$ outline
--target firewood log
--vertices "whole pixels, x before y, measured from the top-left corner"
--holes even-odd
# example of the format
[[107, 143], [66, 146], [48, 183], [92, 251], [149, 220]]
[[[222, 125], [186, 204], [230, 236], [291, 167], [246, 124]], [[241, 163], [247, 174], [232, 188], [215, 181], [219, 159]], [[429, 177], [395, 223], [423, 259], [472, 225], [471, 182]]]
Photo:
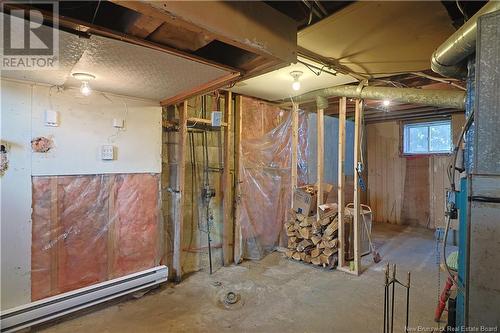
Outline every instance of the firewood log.
[[311, 227], [303, 227], [299, 229], [300, 236], [305, 239], [310, 239], [312, 235]]
[[311, 252], [311, 257], [314, 258], [318, 257], [320, 255], [321, 251], [320, 249], [316, 247], [317, 248], [314, 248]]
[[311, 241], [307, 239], [303, 239], [297, 246], [297, 251], [302, 252], [306, 248], [309, 246], [313, 245], [312, 241]]

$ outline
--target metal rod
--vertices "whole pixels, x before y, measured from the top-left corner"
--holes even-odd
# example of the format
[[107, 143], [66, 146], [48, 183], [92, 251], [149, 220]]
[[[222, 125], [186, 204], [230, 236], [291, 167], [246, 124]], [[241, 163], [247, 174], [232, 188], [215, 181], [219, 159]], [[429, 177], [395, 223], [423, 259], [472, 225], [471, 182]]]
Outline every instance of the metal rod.
[[397, 265], [393, 264], [392, 281], [392, 292], [391, 299], [392, 297], [391, 303], [392, 301], [391, 308], [391, 326], [390, 333], [393, 333], [394, 326], [394, 308], [395, 294], [395, 290], [396, 272], [396, 266]]
[[408, 277], [406, 289], [406, 317], [405, 332], [408, 332], [409, 318], [409, 301], [410, 293], [409, 295], [410, 289], [410, 272], [408, 272]]
[[384, 328], [383, 332], [386, 333], [387, 315], [387, 305], [388, 299], [387, 301], [388, 295], [388, 265], [390, 264], [387, 264], [387, 266], [385, 270], [385, 274], [384, 291], [384, 322], [383, 326]]

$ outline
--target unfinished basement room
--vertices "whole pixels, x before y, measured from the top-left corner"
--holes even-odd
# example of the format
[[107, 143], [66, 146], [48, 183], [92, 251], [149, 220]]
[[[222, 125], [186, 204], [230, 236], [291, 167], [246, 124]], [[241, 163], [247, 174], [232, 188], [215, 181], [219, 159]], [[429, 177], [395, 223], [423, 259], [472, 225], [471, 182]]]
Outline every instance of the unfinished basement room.
[[1, 220], [1, 332], [86, 333], [226, 332], [289, 333], [499, 332], [500, 315], [500, 1], [338, 1], [316, 0], [286, 1], [218, 1], [100, 0], [92, 1], [14, 0], [1, 2], [0, 196]]

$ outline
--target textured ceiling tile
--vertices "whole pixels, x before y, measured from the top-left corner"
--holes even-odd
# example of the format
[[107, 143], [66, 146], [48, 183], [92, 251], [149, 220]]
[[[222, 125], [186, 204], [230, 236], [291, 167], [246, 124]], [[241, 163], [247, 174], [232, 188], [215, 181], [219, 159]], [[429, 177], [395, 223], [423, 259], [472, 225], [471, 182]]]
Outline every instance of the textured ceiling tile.
[[[223, 70], [159, 51], [99, 36], [92, 36], [82, 57], [74, 67], [72, 72], [83, 72], [95, 75], [96, 79], [91, 82], [91, 86], [95, 89], [124, 95], [141, 97], [150, 99], [159, 100], [179, 94], [229, 73]], [[78, 81], [70, 77], [66, 83], [77, 86]]]
[[[71, 70], [80, 58], [84, 51], [85, 50], [86, 40], [72, 34], [63, 31], [59, 31], [59, 54], [56, 56], [59, 63], [58, 69], [36, 70], [1, 70], [1, 77], [19, 80], [25, 80], [37, 82], [54, 85], [64, 85]], [[41, 26], [39, 32], [44, 34], [53, 34], [53, 29], [45, 26]], [[16, 38], [20, 38], [24, 31], [13, 30], [14, 36], [19, 36]], [[2, 14], [5, 20], [6, 15]]]
[[[82, 72], [92, 74], [97, 78], [89, 83], [94, 90], [160, 101], [191, 90], [208, 82], [229, 74], [228, 71], [170, 54], [121, 41], [98, 36], [84, 38], [59, 30], [60, 41], [59, 68], [55, 70], [28, 70], [2, 71], [1, 76], [5, 78], [24, 80], [56, 85], [79, 86], [80, 82], [72, 77], [71, 73]], [[42, 26], [46, 33], [53, 33], [51, 28]]]

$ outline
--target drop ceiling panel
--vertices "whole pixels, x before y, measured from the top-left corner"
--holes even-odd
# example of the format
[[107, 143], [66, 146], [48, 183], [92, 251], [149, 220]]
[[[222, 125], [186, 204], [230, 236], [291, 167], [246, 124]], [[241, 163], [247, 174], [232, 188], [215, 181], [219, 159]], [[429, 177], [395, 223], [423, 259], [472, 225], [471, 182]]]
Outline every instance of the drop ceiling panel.
[[341, 64], [345, 65], [356, 71], [373, 74], [403, 72], [430, 69], [430, 58], [434, 50], [452, 34], [455, 30], [444, 6], [439, 1], [392, 1], [388, 2], [370, 1], [361, 1], [352, 4], [320, 22], [299, 32], [298, 37], [298, 45], [326, 57], [330, 57], [340, 60]]
[[79, 86], [80, 82], [72, 77], [70, 73], [81, 72], [90, 73], [97, 78], [89, 83], [95, 90], [159, 101], [189, 91], [206, 83], [230, 74], [230, 72], [225, 70], [159, 51], [112, 39], [94, 35], [89, 38], [82, 38], [60, 30], [60, 51], [59, 55], [60, 65], [58, 70], [2, 71], [2, 77], [25, 80], [57, 85]]

